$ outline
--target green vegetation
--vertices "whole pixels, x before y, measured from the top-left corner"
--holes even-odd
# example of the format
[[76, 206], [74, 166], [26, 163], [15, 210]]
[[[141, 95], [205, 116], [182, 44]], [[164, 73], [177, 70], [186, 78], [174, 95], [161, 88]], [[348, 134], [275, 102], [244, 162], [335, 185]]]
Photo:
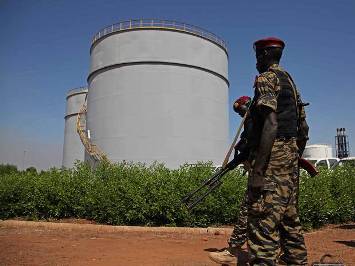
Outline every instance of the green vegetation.
[[0, 167], [0, 176], [2, 176], [6, 174], [14, 173], [18, 172], [17, 167], [13, 165], [7, 164], [1, 164]]
[[[192, 166], [185, 165], [176, 170], [169, 170], [159, 163], [148, 166], [140, 164], [113, 164], [103, 163], [93, 170], [84, 163], [78, 163], [75, 168], [70, 170], [54, 169], [38, 173], [32, 169], [27, 171], [20, 172], [15, 168], [7, 166], [0, 166], [0, 219], [6, 219], [16, 217], [25, 217], [29, 219], [41, 219], [73, 217], [90, 219], [102, 223], [119, 225], [178, 226], [201, 226], [234, 224], [236, 220], [240, 203], [244, 197], [247, 178], [238, 170], [231, 171], [224, 177], [222, 186], [211, 194], [190, 213], [181, 202], [181, 198], [196, 187], [206, 178], [212, 174], [214, 170], [209, 163], [202, 163]], [[301, 219], [306, 228], [316, 227], [329, 223], [336, 223], [355, 220], [355, 167], [339, 167], [334, 170], [322, 170], [318, 176], [312, 178], [303, 173], [301, 177], [299, 206]]]

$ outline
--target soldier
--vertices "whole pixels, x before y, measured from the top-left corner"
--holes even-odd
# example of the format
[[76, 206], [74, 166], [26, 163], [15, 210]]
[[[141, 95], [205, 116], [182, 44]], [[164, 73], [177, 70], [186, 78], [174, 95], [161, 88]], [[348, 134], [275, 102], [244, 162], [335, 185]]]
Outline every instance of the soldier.
[[[257, 62], [256, 67], [260, 74], [255, 80], [253, 105], [250, 110], [253, 127], [253, 135], [257, 141], [255, 146], [250, 152], [250, 157], [252, 161], [252, 168], [248, 181], [248, 204], [247, 239], [250, 265], [275, 265], [277, 256], [279, 263], [290, 265], [307, 265], [307, 254], [298, 213], [297, 203], [298, 191], [298, 155], [302, 153], [307, 140], [308, 128], [299, 94], [291, 76], [278, 65], [285, 45], [282, 40], [275, 38], [266, 38], [255, 42], [254, 47]], [[278, 250], [282, 250], [280, 256], [278, 257]]]
[[[212, 252], [209, 253], [209, 258], [215, 262], [221, 264], [232, 265], [236, 265], [237, 261], [236, 255], [246, 241], [247, 227], [247, 194], [245, 197], [240, 207], [237, 223], [234, 226], [233, 232], [228, 241], [228, 248], [223, 249], [222, 251]], [[247, 117], [244, 123], [244, 130], [240, 137], [240, 141], [236, 144], [234, 156], [238, 155], [240, 153], [249, 153], [249, 143], [248, 138], [252, 130], [251, 118]], [[242, 96], [235, 101], [233, 105], [233, 110], [237, 113], [243, 118], [251, 102], [251, 98], [247, 96]], [[245, 168], [248, 169], [248, 162], [243, 163]], [[230, 168], [234, 168], [233, 164]]]

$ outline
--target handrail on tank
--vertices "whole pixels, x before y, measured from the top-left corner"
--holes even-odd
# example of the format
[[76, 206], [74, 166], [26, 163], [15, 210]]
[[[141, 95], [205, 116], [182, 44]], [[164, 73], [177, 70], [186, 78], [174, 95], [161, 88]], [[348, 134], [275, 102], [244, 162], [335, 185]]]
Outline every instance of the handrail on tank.
[[[76, 126], [77, 132], [79, 135], [81, 141], [87, 153], [96, 161], [109, 161], [105, 153], [96, 145], [91, 143], [89, 139], [86, 134], [86, 124], [87, 104], [87, 96], [86, 94], [85, 100], [77, 116]], [[81, 122], [85, 122], [85, 126], [81, 123]]]
[[83, 91], [88, 89], [88, 87], [84, 86], [80, 86], [82, 87], [73, 88], [67, 91], [67, 94], [70, 94], [71, 92], [78, 91]]
[[221, 46], [227, 51], [227, 47], [225, 41], [216, 35], [210, 32], [199, 27], [188, 24], [175, 21], [168, 20], [152, 19], [135, 19], [137, 20], [132, 20], [120, 22], [104, 28], [99, 31], [93, 38], [92, 43], [93, 44], [98, 40], [107, 35], [116, 32], [132, 29], [169, 29], [174, 30], [191, 33], [209, 40]]

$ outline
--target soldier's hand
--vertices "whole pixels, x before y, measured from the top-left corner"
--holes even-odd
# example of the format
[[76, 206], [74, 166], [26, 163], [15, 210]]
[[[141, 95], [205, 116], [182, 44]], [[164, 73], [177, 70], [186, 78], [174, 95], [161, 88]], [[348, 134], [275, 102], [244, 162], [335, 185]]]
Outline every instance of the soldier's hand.
[[251, 170], [251, 165], [249, 161], [244, 161], [243, 163], [243, 167], [246, 172], [250, 172]]
[[254, 168], [251, 172], [248, 182], [248, 186], [255, 189], [262, 190], [265, 184], [265, 179], [263, 170], [259, 168], [254, 167]]

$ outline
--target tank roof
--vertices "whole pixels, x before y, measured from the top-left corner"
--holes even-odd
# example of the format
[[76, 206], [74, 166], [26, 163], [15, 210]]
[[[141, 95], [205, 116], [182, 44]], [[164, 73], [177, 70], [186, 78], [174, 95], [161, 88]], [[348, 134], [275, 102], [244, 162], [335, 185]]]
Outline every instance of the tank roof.
[[88, 92], [88, 88], [86, 87], [77, 87], [79, 88], [74, 88], [69, 90], [67, 93], [67, 94], [66, 98], [70, 98], [69, 97], [74, 95], [77, 94], [86, 93]]
[[227, 54], [227, 47], [226, 43], [223, 39], [212, 33], [206, 30], [199, 27], [188, 24], [175, 21], [168, 20], [152, 19], [135, 19], [137, 20], [122, 21], [106, 27], [97, 32], [93, 38], [91, 48], [100, 40], [109, 35], [119, 32], [133, 30], [145, 29], [149, 29], [168, 30], [181, 32], [191, 34], [203, 38], [212, 42], [223, 48]]
[[320, 147], [324, 148], [325, 147], [329, 148], [330, 147], [331, 149], [331, 145], [329, 144], [310, 144], [312, 145], [307, 145], [306, 148], [320, 148]]

